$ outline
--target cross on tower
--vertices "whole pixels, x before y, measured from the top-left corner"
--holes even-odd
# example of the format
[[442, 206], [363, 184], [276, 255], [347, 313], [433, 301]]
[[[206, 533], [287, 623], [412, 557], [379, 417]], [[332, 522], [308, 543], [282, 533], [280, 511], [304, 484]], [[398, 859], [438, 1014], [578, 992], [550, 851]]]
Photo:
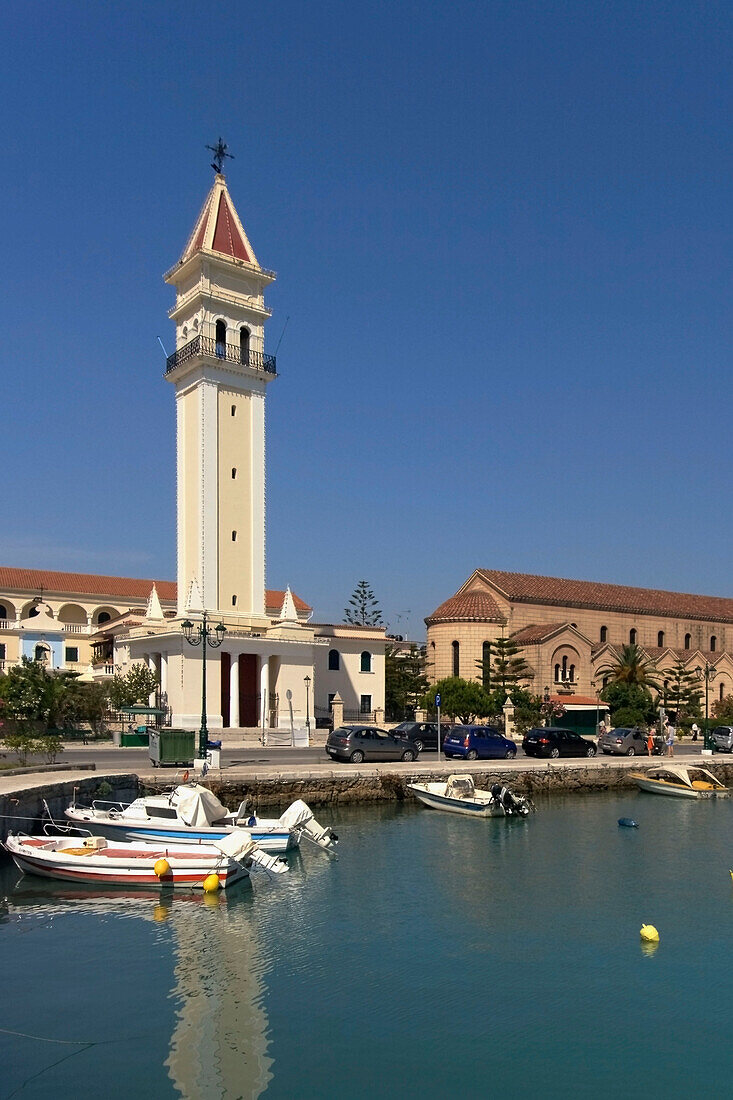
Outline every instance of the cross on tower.
[[222, 174], [222, 166], [225, 158], [231, 159], [235, 159], [232, 155], [227, 152], [228, 146], [223, 142], [221, 137], [219, 137], [216, 146], [207, 145], [206, 148], [214, 153], [214, 159], [211, 166], [218, 174]]

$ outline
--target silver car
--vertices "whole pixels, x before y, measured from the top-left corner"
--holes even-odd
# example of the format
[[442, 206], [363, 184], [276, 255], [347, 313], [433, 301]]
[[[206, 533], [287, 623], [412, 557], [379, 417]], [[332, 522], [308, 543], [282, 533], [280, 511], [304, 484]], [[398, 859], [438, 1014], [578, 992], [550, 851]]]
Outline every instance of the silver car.
[[733, 727], [729, 726], [720, 726], [714, 728], [711, 733], [712, 742], [716, 751], [720, 752], [733, 753]]
[[598, 745], [601, 751], [606, 754], [614, 754], [631, 756], [647, 754], [647, 734], [639, 728], [620, 727], [603, 733], [599, 739]]

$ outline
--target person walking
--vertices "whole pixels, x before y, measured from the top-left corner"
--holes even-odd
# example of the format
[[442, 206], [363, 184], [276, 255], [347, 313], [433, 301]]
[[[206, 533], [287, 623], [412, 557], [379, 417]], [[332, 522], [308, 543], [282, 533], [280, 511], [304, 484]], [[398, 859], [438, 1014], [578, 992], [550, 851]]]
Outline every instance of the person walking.
[[691, 727], [692, 737], [692, 741], [694, 742], [698, 740], [698, 736], [700, 731], [698, 726], [696, 722], [694, 722]]
[[666, 728], [666, 733], [667, 757], [674, 757], [674, 746], [676, 730], [674, 725], [670, 722], [668, 722]]
[[649, 757], [653, 756], [654, 744], [654, 727], [650, 727], [646, 744], [647, 750]]

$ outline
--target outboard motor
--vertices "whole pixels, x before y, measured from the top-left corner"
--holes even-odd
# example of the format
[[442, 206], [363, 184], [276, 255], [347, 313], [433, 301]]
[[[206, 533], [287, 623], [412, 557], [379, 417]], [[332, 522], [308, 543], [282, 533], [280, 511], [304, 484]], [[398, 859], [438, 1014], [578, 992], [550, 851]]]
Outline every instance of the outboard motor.
[[330, 827], [323, 827], [316, 821], [312, 812], [306, 803], [301, 800], [297, 800], [280, 816], [280, 823], [289, 829], [299, 842], [303, 836], [332, 855], [338, 841], [338, 837]]

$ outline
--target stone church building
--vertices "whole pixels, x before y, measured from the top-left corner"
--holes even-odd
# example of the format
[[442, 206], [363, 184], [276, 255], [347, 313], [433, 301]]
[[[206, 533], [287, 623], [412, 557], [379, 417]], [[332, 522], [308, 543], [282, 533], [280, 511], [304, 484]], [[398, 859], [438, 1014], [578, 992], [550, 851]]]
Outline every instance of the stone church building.
[[600, 670], [614, 661], [621, 646], [632, 642], [641, 646], [653, 665], [661, 671], [681, 661], [689, 671], [699, 670], [703, 707], [707, 689], [709, 706], [733, 692], [733, 599], [483, 569], [476, 569], [456, 593], [426, 618], [428, 671], [432, 682], [451, 676], [481, 680], [479, 662], [489, 655], [491, 642], [504, 635], [517, 643], [532, 672], [527, 688], [540, 696], [548, 689], [553, 696], [593, 698], [608, 678]]

